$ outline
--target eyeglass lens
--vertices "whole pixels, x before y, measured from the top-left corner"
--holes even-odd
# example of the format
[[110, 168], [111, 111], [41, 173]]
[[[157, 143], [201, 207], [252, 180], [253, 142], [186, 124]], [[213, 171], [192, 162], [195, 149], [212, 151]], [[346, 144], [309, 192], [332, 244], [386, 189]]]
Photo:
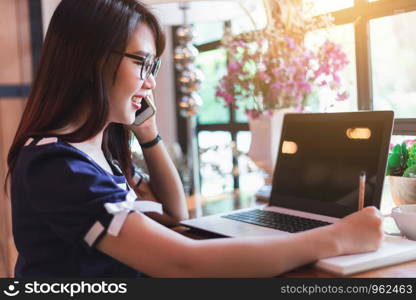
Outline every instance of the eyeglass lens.
[[151, 55], [150, 55], [146, 57], [144, 62], [142, 66], [141, 75], [142, 80], [145, 80], [152, 74], [155, 79], [157, 75], [160, 68], [160, 59], [155, 57]]

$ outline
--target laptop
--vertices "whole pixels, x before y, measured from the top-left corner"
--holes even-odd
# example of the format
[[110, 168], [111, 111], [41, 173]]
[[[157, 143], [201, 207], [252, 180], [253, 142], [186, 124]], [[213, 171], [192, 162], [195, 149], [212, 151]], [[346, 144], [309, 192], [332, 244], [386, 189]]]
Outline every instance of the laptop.
[[280, 142], [273, 177], [271, 194], [267, 205], [182, 221], [181, 224], [191, 228], [207, 231], [223, 236], [234, 237], [269, 235], [283, 235], [306, 230], [336, 222], [341, 218], [358, 210], [359, 177], [363, 170], [366, 175], [364, 205], [379, 207], [381, 198], [394, 115], [392, 111], [361, 111], [359, 112], [331, 113], [290, 113], [285, 115], [283, 122]]

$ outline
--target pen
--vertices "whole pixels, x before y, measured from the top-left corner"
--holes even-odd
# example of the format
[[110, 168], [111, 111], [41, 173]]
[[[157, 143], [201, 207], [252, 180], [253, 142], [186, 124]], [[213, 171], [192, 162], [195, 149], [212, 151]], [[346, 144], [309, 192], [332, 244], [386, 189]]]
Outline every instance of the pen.
[[358, 210], [362, 210], [364, 207], [365, 186], [366, 179], [366, 175], [365, 171], [361, 171], [359, 178], [359, 187], [358, 204]]

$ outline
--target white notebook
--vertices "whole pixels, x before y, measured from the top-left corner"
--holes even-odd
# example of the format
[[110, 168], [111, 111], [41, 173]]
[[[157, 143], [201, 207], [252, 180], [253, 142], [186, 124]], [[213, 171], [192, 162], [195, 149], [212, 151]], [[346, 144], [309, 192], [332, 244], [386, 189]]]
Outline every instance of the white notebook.
[[366, 253], [333, 257], [322, 259], [315, 263], [315, 267], [333, 273], [341, 275], [348, 275], [360, 272], [382, 267], [414, 260], [416, 260], [416, 241], [412, 241], [401, 237], [386, 236], [381, 246], [377, 251]]

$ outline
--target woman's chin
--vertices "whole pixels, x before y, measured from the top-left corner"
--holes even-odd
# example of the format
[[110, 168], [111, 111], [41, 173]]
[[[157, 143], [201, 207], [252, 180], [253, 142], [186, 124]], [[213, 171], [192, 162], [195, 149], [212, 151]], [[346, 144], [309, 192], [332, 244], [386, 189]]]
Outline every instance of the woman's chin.
[[133, 113], [126, 113], [122, 115], [120, 115], [116, 118], [115, 119], [114, 117], [112, 122], [129, 126], [133, 124], [135, 120], [135, 112]]
[[135, 121], [135, 117], [130, 117], [128, 118], [124, 118], [122, 121], [118, 122], [124, 125], [128, 125], [127, 126], [133, 125], [134, 121]]
[[128, 126], [133, 125], [134, 121], [135, 123], [135, 118], [130, 119], [129, 122], [125, 125], [130, 125]]
[[135, 110], [133, 114], [129, 114], [127, 118], [126, 119], [128, 125], [130, 125], [134, 123], [136, 116], [136, 112]]

